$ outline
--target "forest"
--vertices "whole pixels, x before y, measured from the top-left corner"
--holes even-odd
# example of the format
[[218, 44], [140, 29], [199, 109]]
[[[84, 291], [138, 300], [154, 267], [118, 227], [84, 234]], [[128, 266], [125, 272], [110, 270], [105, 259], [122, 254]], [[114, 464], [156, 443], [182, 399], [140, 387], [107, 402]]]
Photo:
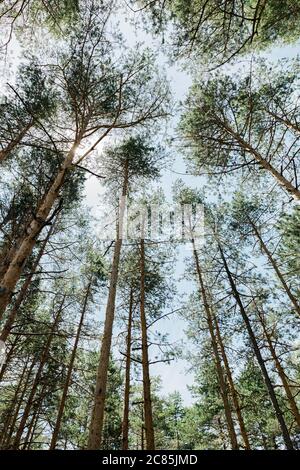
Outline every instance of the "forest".
[[248, 450], [300, 450], [300, 68], [300, 0], [0, 0], [0, 438], [1, 451], [78, 450]]

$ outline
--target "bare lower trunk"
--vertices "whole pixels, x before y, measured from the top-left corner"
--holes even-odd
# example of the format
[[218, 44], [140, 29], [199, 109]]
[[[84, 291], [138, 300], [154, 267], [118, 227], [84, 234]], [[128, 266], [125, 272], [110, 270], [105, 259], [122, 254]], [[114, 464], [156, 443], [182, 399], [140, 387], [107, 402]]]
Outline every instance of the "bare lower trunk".
[[[110, 282], [108, 300], [106, 309], [104, 329], [102, 340], [100, 356], [96, 382], [94, 401], [88, 439], [88, 449], [93, 450], [97, 450], [101, 448], [105, 407], [105, 403], [107, 383], [112, 337], [115, 312], [115, 306], [121, 249], [123, 240], [122, 239], [124, 214], [125, 208], [125, 201], [123, 198], [119, 216], [119, 222], [117, 225], [117, 238], [115, 242], [114, 252]], [[122, 195], [124, 199], [127, 195], [128, 179], [128, 163], [126, 163]]]
[[249, 450], [250, 446], [249, 439], [246, 430], [244, 421], [241, 410], [238, 394], [235, 387], [232, 375], [227, 356], [223, 341], [220, 330], [217, 318], [216, 318], [214, 314], [214, 321], [216, 332], [218, 342], [220, 347], [221, 353], [227, 376], [230, 388], [232, 398], [238, 420], [242, 438], [243, 438], [245, 449]]
[[212, 314], [207, 295], [199, 260], [198, 253], [196, 249], [195, 242], [192, 238], [193, 251], [198, 278], [199, 282], [200, 292], [203, 301], [203, 305], [206, 313], [206, 319], [208, 324], [215, 361], [222, 400], [223, 401], [224, 409], [226, 420], [227, 427], [232, 449], [237, 449], [239, 448], [233, 420], [232, 415], [228, 394], [227, 386], [225, 380], [223, 372], [221, 360], [219, 354], [217, 342], [213, 325]]
[[151, 392], [151, 384], [149, 368], [148, 346], [147, 327], [145, 309], [145, 249], [144, 240], [142, 239], [140, 244], [141, 256], [141, 289], [140, 310], [141, 322], [142, 344], [142, 358], [143, 380], [144, 409], [145, 427], [147, 450], [155, 450], [155, 443], [153, 422]]
[[86, 311], [91, 288], [91, 281], [87, 287], [82, 310], [81, 316], [78, 327], [74, 344], [68, 368], [66, 380], [64, 386], [57, 417], [50, 445], [50, 450], [54, 450], [56, 446], [59, 435], [61, 424], [68, 395], [69, 386], [70, 386], [73, 369], [77, 351]]
[[122, 428], [122, 450], [128, 450], [129, 444], [128, 440], [129, 432], [129, 414], [130, 392], [130, 377], [131, 359], [132, 327], [133, 305], [133, 288], [130, 289], [129, 311], [128, 318], [127, 337], [126, 358], [125, 379], [124, 402], [124, 408]]
[[261, 369], [264, 380], [280, 427], [282, 432], [283, 439], [285, 443], [286, 448], [293, 451], [293, 446], [287, 426], [285, 422], [283, 414], [281, 410], [271, 381], [262, 356], [253, 330], [248, 316], [245, 309], [239, 293], [235, 284], [234, 278], [231, 273], [221, 245], [219, 244], [219, 249], [225, 270], [232, 290], [233, 295], [238, 305], [247, 330], [257, 361]]

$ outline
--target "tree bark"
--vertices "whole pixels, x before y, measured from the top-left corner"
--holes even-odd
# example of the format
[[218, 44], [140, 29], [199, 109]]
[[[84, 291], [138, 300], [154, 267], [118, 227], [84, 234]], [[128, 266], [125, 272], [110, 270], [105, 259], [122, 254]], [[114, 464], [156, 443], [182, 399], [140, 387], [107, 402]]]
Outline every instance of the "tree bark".
[[126, 358], [125, 375], [125, 380], [124, 403], [124, 407], [122, 429], [123, 434], [122, 439], [122, 450], [128, 450], [129, 446], [128, 438], [129, 434], [129, 417], [130, 395], [130, 380], [131, 356], [132, 334], [132, 329], [133, 307], [133, 289], [132, 286], [130, 290], [129, 309], [128, 319], [127, 336]]
[[286, 423], [283, 414], [281, 410], [271, 381], [262, 356], [253, 330], [248, 316], [245, 309], [239, 293], [236, 286], [225, 256], [222, 248], [219, 242], [217, 242], [223, 263], [231, 288], [234, 297], [238, 305], [247, 330], [258, 363], [261, 369], [264, 380], [280, 427], [285, 445], [288, 450], [292, 450], [294, 449]]
[[247, 434], [245, 425], [241, 410], [238, 394], [235, 387], [225, 348], [220, 330], [218, 321], [215, 315], [213, 314], [214, 323], [216, 332], [217, 340], [220, 347], [221, 353], [227, 376], [230, 388], [232, 398], [238, 420], [241, 433], [244, 443], [246, 451], [251, 449], [249, 439]]
[[223, 403], [226, 420], [227, 427], [232, 449], [236, 450], [239, 448], [233, 420], [232, 415], [230, 404], [228, 397], [228, 392], [223, 372], [221, 360], [219, 354], [217, 342], [213, 325], [212, 314], [207, 295], [199, 260], [198, 253], [196, 249], [195, 240], [192, 238], [193, 252], [198, 277], [200, 294], [202, 298], [204, 307], [206, 314], [206, 318], [208, 325], [210, 336], [215, 359], [215, 363], [217, 371], [218, 379], [220, 387], [220, 391]]
[[60, 403], [57, 417], [54, 429], [51, 440], [50, 446], [50, 450], [54, 450], [56, 448], [57, 442], [59, 435], [61, 424], [68, 395], [69, 386], [70, 386], [73, 369], [76, 356], [81, 333], [86, 312], [88, 301], [90, 294], [92, 282], [90, 282], [87, 287], [80, 319], [70, 360], [69, 366], [68, 367], [66, 380], [64, 385], [62, 397]]
[[112, 337], [115, 312], [115, 305], [119, 268], [120, 257], [122, 245], [123, 228], [125, 205], [125, 198], [127, 194], [128, 182], [128, 160], [124, 169], [124, 177], [122, 195], [122, 199], [119, 216], [119, 221], [117, 225], [117, 237], [115, 243], [110, 282], [108, 300], [106, 309], [104, 331], [102, 341], [101, 350], [96, 382], [94, 401], [90, 426], [88, 442], [88, 450], [97, 450], [101, 448], [105, 407], [105, 401], [107, 384], [108, 370], [110, 357]]
[[144, 411], [145, 426], [145, 430], [147, 450], [155, 450], [155, 442], [152, 411], [151, 388], [151, 384], [149, 368], [148, 345], [147, 327], [145, 309], [145, 245], [143, 237], [140, 242], [141, 258], [140, 262], [141, 284], [140, 313], [141, 323], [142, 345], [142, 358], [143, 380]]

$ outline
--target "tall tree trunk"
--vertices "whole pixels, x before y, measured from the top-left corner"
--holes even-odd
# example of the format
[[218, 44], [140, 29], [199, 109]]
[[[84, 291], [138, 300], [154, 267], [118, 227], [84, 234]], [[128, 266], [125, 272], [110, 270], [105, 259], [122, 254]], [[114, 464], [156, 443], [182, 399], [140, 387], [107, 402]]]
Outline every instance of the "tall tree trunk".
[[62, 397], [60, 403], [57, 417], [50, 445], [50, 450], [54, 450], [56, 448], [57, 442], [59, 435], [61, 424], [68, 395], [69, 386], [70, 386], [73, 369], [76, 356], [81, 333], [86, 312], [88, 301], [90, 294], [91, 289], [92, 281], [87, 286], [81, 315], [79, 323], [71, 356], [69, 365], [68, 367], [66, 380], [64, 385]]
[[147, 450], [155, 450], [155, 443], [152, 411], [151, 388], [151, 384], [149, 368], [148, 346], [147, 327], [145, 309], [145, 243], [142, 237], [140, 244], [141, 257], [140, 264], [141, 283], [140, 302], [140, 315], [141, 323], [142, 345], [142, 358], [143, 380], [144, 411], [146, 440]]
[[262, 250], [266, 255], [275, 272], [281, 283], [288, 296], [294, 307], [298, 315], [300, 316], [300, 306], [295, 297], [292, 293], [288, 285], [285, 280], [283, 275], [280, 270], [275, 259], [273, 257], [270, 251], [266, 245], [258, 229], [253, 221], [248, 217], [249, 222], [252, 227], [255, 234], [257, 238], [258, 239]]
[[231, 288], [234, 297], [238, 305], [247, 330], [258, 363], [261, 369], [264, 380], [280, 427], [285, 445], [288, 450], [293, 450], [293, 444], [291, 440], [290, 435], [281, 410], [271, 381], [262, 356], [253, 330], [249, 319], [238, 291], [233, 277], [229, 268], [227, 261], [220, 243], [218, 242], [219, 249], [223, 263]]
[[273, 176], [274, 179], [278, 182], [280, 186], [284, 187], [296, 200], [300, 200], [300, 190], [296, 187], [278, 171], [272, 166], [270, 162], [266, 159], [255, 149], [237, 133], [233, 130], [227, 122], [218, 119], [220, 124], [226, 131], [230, 135], [231, 135], [240, 146], [242, 148], [251, 154], [260, 165]]
[[245, 450], [250, 450], [250, 444], [245, 425], [241, 410], [238, 394], [235, 387], [227, 355], [223, 341], [218, 321], [215, 315], [213, 314], [214, 323], [216, 332], [217, 340], [220, 347], [221, 353], [227, 376], [230, 388], [232, 398], [235, 409], [237, 416], [242, 437], [245, 445]]
[[123, 240], [123, 229], [125, 206], [125, 198], [127, 194], [128, 182], [128, 160], [124, 169], [124, 177], [121, 206], [119, 213], [119, 220], [117, 226], [117, 237], [115, 243], [110, 282], [108, 300], [106, 309], [104, 329], [102, 340], [100, 356], [96, 382], [95, 393], [88, 442], [88, 449], [93, 450], [99, 450], [102, 442], [102, 437], [104, 417], [106, 392], [112, 337], [115, 312], [115, 305], [119, 268], [120, 257]]
[[209, 304], [205, 286], [199, 260], [198, 254], [195, 243], [195, 239], [192, 239], [193, 251], [194, 258], [199, 282], [199, 286], [200, 294], [202, 298], [204, 307], [206, 314], [206, 318], [208, 325], [214, 355], [221, 395], [223, 403], [226, 420], [227, 427], [232, 449], [237, 449], [239, 448], [233, 420], [232, 415], [228, 394], [227, 386], [224, 377], [221, 360], [219, 354], [217, 341], [214, 329], [211, 309]]
[[37, 257], [31, 269], [31, 271], [24, 282], [16, 300], [12, 309], [9, 313], [8, 317], [2, 331], [0, 336], [0, 340], [4, 342], [6, 341], [9, 334], [16, 318], [18, 311], [26, 296], [28, 290], [31, 284], [32, 279], [35, 273], [44, 254], [46, 246], [53, 232], [55, 224], [52, 225], [45, 239], [42, 244]]
[[64, 295], [58, 311], [56, 314], [53, 324], [41, 357], [39, 366], [31, 388], [31, 390], [25, 407], [22, 416], [19, 427], [14, 440], [12, 449], [18, 449], [20, 444], [21, 440], [26, 424], [29, 414], [33, 405], [34, 400], [38, 387], [43, 370], [45, 365], [48, 358], [49, 352], [55, 331], [56, 328], [60, 320], [66, 295]]
[[128, 450], [129, 444], [128, 440], [129, 432], [129, 415], [130, 393], [130, 379], [131, 357], [132, 333], [133, 304], [133, 290], [132, 286], [130, 290], [129, 309], [128, 319], [127, 336], [126, 358], [125, 375], [125, 379], [124, 402], [124, 407], [122, 429], [122, 450]]
[[35, 216], [29, 224], [22, 239], [18, 248], [15, 253], [13, 258], [0, 284], [0, 321], [9, 303], [15, 287], [19, 280], [25, 264], [35, 245], [37, 237], [45, 225], [53, 207], [59, 196], [59, 193], [64, 183], [66, 175], [73, 163], [77, 147], [79, 142], [76, 142], [72, 147], [54, 181], [44, 198]]

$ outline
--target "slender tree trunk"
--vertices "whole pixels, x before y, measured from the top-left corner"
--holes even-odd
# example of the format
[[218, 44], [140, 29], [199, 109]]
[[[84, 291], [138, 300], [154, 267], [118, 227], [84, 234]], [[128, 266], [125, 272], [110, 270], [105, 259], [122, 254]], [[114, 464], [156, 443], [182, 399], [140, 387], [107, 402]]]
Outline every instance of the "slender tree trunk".
[[64, 183], [66, 175], [72, 165], [77, 147], [79, 142], [76, 142], [68, 154], [62, 166], [49, 190], [45, 196], [36, 214], [36, 215], [26, 229], [24, 237], [15, 253], [13, 258], [0, 284], [0, 321], [9, 303], [15, 287], [19, 280], [25, 264], [35, 245], [37, 237], [45, 225], [53, 207], [59, 196], [59, 193]]
[[281, 410], [271, 381], [262, 356], [253, 330], [248, 316], [245, 309], [239, 293], [232, 275], [228, 265], [227, 261], [220, 243], [218, 243], [219, 249], [225, 270], [232, 290], [233, 295], [238, 305], [254, 350], [255, 355], [262, 372], [264, 379], [279, 425], [281, 429], [284, 442], [287, 449], [293, 450], [293, 444], [291, 440], [290, 435]]
[[197, 250], [196, 249], [195, 241], [196, 240], [192, 239], [193, 251], [198, 278], [199, 282], [200, 292], [203, 301], [203, 305], [206, 313], [206, 318], [210, 334], [217, 372], [221, 395], [224, 406], [227, 427], [232, 449], [237, 449], [239, 448], [233, 420], [232, 415], [231, 409], [228, 397], [228, 392], [226, 383], [224, 377], [221, 360], [219, 354], [218, 347], [213, 325], [212, 314], [208, 300], [201, 269]]
[[12, 436], [13, 436], [16, 424], [22, 404], [26, 395], [28, 388], [32, 372], [36, 363], [34, 359], [31, 363], [30, 367], [26, 375], [26, 379], [24, 384], [22, 392], [16, 406], [10, 422], [9, 425], [4, 442], [4, 448], [10, 448], [11, 446]]
[[284, 187], [296, 200], [300, 200], [300, 190], [296, 187], [271, 165], [271, 163], [266, 159], [255, 149], [246, 141], [238, 134], [232, 129], [228, 123], [221, 120], [219, 120], [220, 124], [226, 131], [230, 135], [236, 140], [240, 146], [252, 155], [259, 164], [273, 176], [280, 186]]
[[270, 251], [266, 245], [258, 229], [253, 221], [248, 217], [249, 222], [251, 225], [256, 236], [259, 241], [262, 250], [266, 255], [275, 272], [281, 283], [288, 296], [294, 307], [298, 315], [300, 316], [300, 306], [295, 297], [292, 293], [289, 287], [284, 278], [284, 277], [279, 268], [276, 261], [273, 257]]
[[127, 336], [126, 361], [125, 376], [124, 406], [122, 429], [123, 434], [122, 439], [122, 450], [128, 450], [129, 444], [128, 440], [129, 432], [129, 415], [130, 393], [130, 379], [131, 357], [132, 333], [133, 304], [133, 289], [132, 286], [130, 290], [129, 309], [128, 319]]
[[4, 342], [6, 341], [13, 325], [20, 307], [25, 299], [27, 292], [31, 284], [32, 279], [44, 254], [46, 246], [53, 232], [55, 224], [53, 224], [50, 229], [41, 247], [37, 257], [31, 269], [31, 273], [29, 274], [24, 282], [16, 300], [12, 309], [9, 313], [8, 317], [5, 324], [0, 336], [0, 340]]
[[21, 441], [22, 435], [24, 431], [29, 414], [33, 404], [43, 370], [45, 364], [48, 358], [49, 352], [55, 331], [56, 328], [60, 320], [66, 295], [64, 295], [59, 309], [56, 315], [48, 338], [40, 360], [40, 364], [37, 371], [36, 375], [31, 388], [31, 391], [27, 400], [27, 402], [23, 412], [20, 424], [13, 443], [13, 449], [18, 449]]
[[59, 435], [60, 429], [65, 407], [72, 375], [79, 342], [84, 320], [87, 308], [88, 301], [90, 294], [92, 282], [90, 282], [87, 287], [84, 302], [80, 319], [73, 348], [67, 372], [67, 375], [63, 390], [62, 398], [61, 399], [57, 417], [50, 445], [50, 450], [54, 450], [56, 448], [57, 442]]
[[9, 428], [10, 425], [12, 420], [14, 411], [18, 398], [19, 395], [22, 388], [23, 381], [25, 377], [28, 367], [29, 360], [27, 360], [24, 365], [18, 384], [11, 401], [11, 404], [8, 411], [6, 411], [2, 414], [1, 421], [2, 421], [1, 426], [2, 430], [0, 440], [0, 449], [2, 446], [3, 442], [5, 442]]
[[245, 445], [245, 450], [250, 450], [250, 444], [245, 425], [241, 410], [238, 394], [235, 387], [232, 375], [222, 337], [220, 330], [218, 321], [215, 315], [213, 315], [216, 333], [218, 343], [220, 347], [221, 353], [227, 376], [230, 388], [232, 398], [235, 409], [237, 416], [242, 437]]
[[116, 297], [120, 258], [122, 245], [124, 215], [125, 207], [125, 198], [127, 194], [128, 182], [128, 161], [125, 166], [123, 187], [122, 194], [122, 199], [117, 227], [117, 238], [115, 242], [114, 252], [110, 282], [108, 300], [106, 309], [104, 331], [102, 339], [101, 350], [96, 382], [94, 401], [87, 448], [90, 450], [97, 450], [101, 448], [105, 407], [105, 403], [107, 383], [112, 337], [115, 312], [115, 303]]
[[155, 443], [152, 411], [151, 388], [151, 384], [149, 368], [148, 346], [147, 327], [145, 309], [145, 245], [143, 237], [140, 242], [141, 258], [140, 264], [141, 280], [141, 287], [140, 310], [141, 323], [142, 345], [142, 358], [143, 380], [144, 411], [145, 423], [145, 429], [147, 450], [155, 450]]
[[36, 429], [39, 421], [41, 408], [43, 403], [41, 400], [40, 405], [36, 413], [34, 422], [32, 428], [31, 434], [29, 437], [28, 443], [27, 443], [26, 447], [29, 451], [31, 449], [36, 432]]
[[33, 125], [34, 122], [32, 118], [24, 127], [19, 133], [5, 148], [0, 151], [0, 163], [7, 159], [10, 154], [21, 142], [24, 137], [28, 132]]
[[283, 385], [290, 407], [295, 419], [297, 424], [300, 429], [300, 415], [298, 407], [293, 394], [289, 385], [289, 383], [282, 366], [279, 360], [274, 346], [270, 335], [269, 334], [263, 318], [261, 313], [256, 306], [256, 308], [263, 330], [265, 336], [267, 341], [270, 352], [275, 364], [276, 369]]
[[27, 450], [30, 448], [30, 444], [33, 439], [35, 426], [39, 418], [41, 408], [46, 394], [45, 391], [47, 387], [46, 383], [42, 389], [40, 395], [37, 400], [33, 407], [33, 411], [32, 415], [27, 431], [26, 436], [24, 440], [23, 446], [23, 450]]

